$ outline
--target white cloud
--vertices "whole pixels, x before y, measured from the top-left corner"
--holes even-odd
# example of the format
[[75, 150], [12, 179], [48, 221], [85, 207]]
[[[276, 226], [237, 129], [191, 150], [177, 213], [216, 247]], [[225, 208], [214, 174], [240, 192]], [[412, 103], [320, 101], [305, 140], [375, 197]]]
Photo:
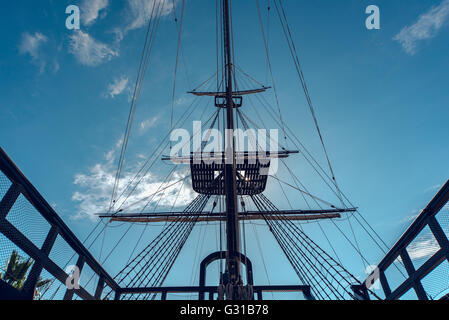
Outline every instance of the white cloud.
[[438, 251], [440, 250], [440, 246], [434, 237], [430, 234], [421, 238], [410, 244], [407, 250], [412, 260], [417, 260], [426, 258], [430, 258], [432, 256]]
[[42, 45], [48, 42], [48, 38], [40, 32], [37, 32], [33, 34], [26, 33], [22, 34], [22, 38], [21, 42], [19, 46], [19, 52], [22, 54], [28, 54], [32, 57], [33, 63], [37, 64], [40, 68], [40, 71], [43, 72], [46, 66], [46, 62], [42, 55], [41, 49]]
[[[437, 241], [432, 234], [428, 233], [421, 236], [413, 241], [406, 249], [409, 256], [412, 261], [423, 260], [424, 258], [424, 261], [430, 258], [437, 252], [441, 249]], [[394, 261], [397, 263], [403, 263], [401, 256], [397, 256], [399, 257]]]
[[[87, 173], [80, 173], [75, 176], [74, 183], [78, 190], [72, 194], [72, 198], [78, 205], [78, 213], [71, 218], [78, 219], [88, 218], [95, 219], [95, 213], [104, 213], [108, 209], [115, 180], [116, 167], [115, 160], [121, 144], [118, 142], [114, 149], [107, 153], [104, 160], [90, 168]], [[175, 183], [187, 176], [186, 172], [179, 171], [174, 173], [162, 188], [172, 186], [151, 199], [151, 196], [160, 189], [163, 179], [152, 173], [146, 176], [126, 202], [125, 206], [141, 201], [131, 208], [128, 209], [133, 212], [138, 212], [143, 209], [148, 202], [150, 202], [150, 206], [158, 204], [159, 208], [164, 207], [171, 208], [175, 202], [177, 207], [185, 206], [191, 202], [195, 195], [190, 186], [186, 183]], [[119, 195], [135, 175], [138, 170], [125, 170], [122, 175], [120, 183], [118, 193]]]
[[402, 219], [401, 219], [399, 223], [403, 224], [405, 223], [409, 224], [415, 220], [419, 216], [422, 211], [423, 210], [413, 210], [412, 215], [406, 217]]
[[160, 116], [157, 116], [153, 117], [141, 122], [140, 125], [140, 132], [143, 133], [147, 131], [148, 129], [153, 128], [155, 127], [160, 118]]
[[109, 4], [109, 0], [84, 0], [81, 6], [81, 14], [83, 22], [85, 25], [89, 26], [95, 23], [95, 22], [99, 17], [101, 11], [107, 8], [108, 4]]
[[432, 191], [432, 192], [437, 191], [443, 186], [440, 184], [436, 184], [438, 185], [435, 185], [431, 187], [425, 189], [424, 192], [426, 193]]
[[449, 20], [449, 0], [443, 0], [440, 5], [432, 7], [430, 10], [420, 16], [416, 22], [412, 25], [404, 27], [393, 39], [399, 42], [407, 54], [414, 55], [416, 52], [418, 43], [421, 41], [433, 38], [437, 35], [439, 31]]
[[39, 58], [39, 50], [42, 44], [46, 43], [49, 40], [46, 36], [39, 32], [37, 32], [33, 35], [32, 35], [28, 33], [24, 33], [22, 36], [22, 41], [19, 47], [19, 49], [22, 54], [26, 54], [27, 53], [31, 56], [36, 59]]
[[58, 61], [54, 61], [53, 65], [53, 69], [52, 67], [54, 73], [57, 73], [60, 69], [60, 65]]
[[137, 29], [144, 26], [149, 20], [152, 15], [155, 15], [156, 12], [160, 11], [162, 16], [165, 16], [169, 14], [173, 11], [173, 0], [128, 0], [132, 16], [132, 21], [127, 30]]
[[113, 81], [108, 87], [108, 93], [107, 93], [110, 98], [114, 98], [115, 96], [119, 95], [124, 92], [128, 85], [129, 79], [126, 77], [121, 77], [123, 78], [118, 78]]
[[70, 37], [69, 52], [73, 54], [81, 65], [92, 66], [96, 66], [115, 57], [119, 55], [117, 51], [115, 51], [105, 44], [98, 41], [93, 38], [88, 34], [81, 31], [75, 31]]
[[[173, 12], [174, 7], [173, 4], [173, 0], [127, 0], [128, 4], [128, 11], [126, 15], [127, 24], [122, 28], [118, 28], [114, 31], [117, 37], [117, 41], [121, 41], [127, 33], [127, 32], [131, 30], [138, 29], [146, 25], [149, 21], [150, 17], [155, 16], [158, 11], [162, 17], [166, 16]], [[179, 0], [175, 0], [175, 4], [176, 2]]]

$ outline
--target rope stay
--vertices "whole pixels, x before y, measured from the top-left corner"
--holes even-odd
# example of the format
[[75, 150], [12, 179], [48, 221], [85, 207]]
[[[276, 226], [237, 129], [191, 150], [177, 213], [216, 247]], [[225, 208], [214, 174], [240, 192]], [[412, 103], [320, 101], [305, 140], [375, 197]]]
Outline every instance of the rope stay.
[[120, 182], [122, 172], [125, 161], [125, 156], [129, 141], [132, 129], [137, 106], [151, 55], [160, 20], [165, 6], [165, 1], [155, 1], [153, 4], [148, 24], [143, 51], [141, 57], [135, 86], [132, 99], [127, 123], [122, 142], [119, 160], [110, 203], [108, 212], [112, 211], [117, 201], [116, 197]]
[[[165, 227], [159, 235], [147, 246], [128, 264], [116, 275], [115, 279], [120, 285], [128, 288], [133, 287], [157, 287], [162, 285], [168, 275], [198, 220], [198, 216], [189, 216], [188, 215], [179, 218]], [[193, 212], [203, 212], [211, 196], [200, 195], [184, 210], [186, 214]], [[155, 294], [132, 294], [121, 298], [125, 300], [136, 299], [155, 299]]]
[[[286, 125], [288, 135], [296, 148], [321, 179], [334, 194], [340, 199], [339, 193], [348, 204], [344, 207], [355, 207], [348, 198], [341, 190], [342, 189], [335, 190], [331, 186], [331, 184], [335, 186], [333, 180], [318, 162], [312, 154], [295, 134], [291, 128]], [[350, 217], [356, 220], [357, 224], [361, 226], [363, 230], [383, 253], [386, 253], [388, 246], [385, 242], [358, 210]], [[271, 107], [267, 101], [263, 99], [263, 96], [256, 96], [260, 103], [266, 110], [273, 120], [279, 124], [279, 120], [275, 118], [270, 110]], [[241, 111], [244, 117], [250, 122], [257, 127], [259, 127], [251, 118], [247, 116]], [[263, 121], [256, 108], [252, 107], [262, 122]], [[286, 166], [285, 161], [281, 162]]]
[[[270, 230], [297, 274], [302, 283], [311, 285], [314, 295], [321, 299], [335, 299], [340, 300], [356, 298], [350, 288], [353, 284], [361, 284], [359, 280], [354, 276], [337, 261], [319, 246], [300, 229], [297, 225], [292, 222], [287, 220], [282, 214], [278, 214], [278, 219], [264, 219]], [[279, 212], [275, 205], [263, 195], [256, 195], [251, 198], [261, 214], [269, 209]], [[371, 293], [378, 298], [372, 291]]]
[[[170, 131], [173, 131], [174, 111], [176, 95], [177, 77], [179, 60], [180, 50], [181, 50], [182, 38], [183, 22], [184, 18], [185, 0], [182, 0], [182, 4], [181, 15], [180, 24], [178, 32], [177, 50], [176, 57], [174, 76], [172, 95], [171, 113], [170, 126]], [[174, 14], [176, 23], [177, 23], [177, 19], [176, 15], [175, 4], [174, 0], [173, 0]], [[172, 148], [171, 143], [170, 141], [170, 149]]]
[[309, 91], [308, 86], [303, 73], [302, 66], [300, 62], [295, 43], [292, 34], [289, 22], [288, 22], [287, 18], [282, 1], [283, 0], [274, 0], [275, 7], [278, 14], [279, 20], [285, 37], [288, 44], [293, 61], [304, 92], [306, 97], [307, 102], [323, 149], [329, 168], [332, 178], [332, 180], [339, 194], [340, 199], [343, 205], [344, 205], [340, 189], [337, 182], [334, 171], [327, 149], [317, 117], [315, 110]]
[[260, 27], [263, 39], [266, 55], [267, 63], [271, 78], [273, 88], [275, 96], [276, 103], [279, 115], [279, 118], [283, 132], [285, 142], [287, 143], [287, 137], [285, 129], [285, 126], [281, 111], [279, 99], [277, 90], [273, 73], [273, 70], [270, 55], [268, 44], [268, 41], [264, 30], [262, 17], [260, 9], [259, 0], [256, 0], [256, 4], [260, 25]]

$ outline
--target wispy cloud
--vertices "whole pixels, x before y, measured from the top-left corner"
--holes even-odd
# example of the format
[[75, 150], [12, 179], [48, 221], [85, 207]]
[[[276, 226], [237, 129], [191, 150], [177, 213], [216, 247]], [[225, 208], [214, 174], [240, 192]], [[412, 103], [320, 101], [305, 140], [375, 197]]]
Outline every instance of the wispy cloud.
[[[440, 250], [440, 246], [434, 236], [428, 231], [417, 238], [406, 248], [407, 252], [409, 256], [412, 261], [425, 261], [431, 257]], [[403, 263], [400, 255], [395, 262], [398, 263]]]
[[136, 29], [144, 26], [149, 20], [151, 16], [155, 14], [159, 10], [162, 16], [169, 15], [173, 10], [173, 0], [128, 0], [132, 15], [132, 21], [128, 27], [128, 30]]
[[153, 128], [156, 126], [160, 118], [159, 114], [158, 116], [155, 116], [141, 122], [139, 128], [141, 133], [143, 133], [147, 131], [148, 129]]
[[70, 37], [69, 52], [75, 56], [79, 63], [83, 65], [90, 66], [96, 66], [102, 63], [110, 60], [114, 57], [119, 56], [118, 52], [114, 50], [107, 45], [96, 40], [88, 34], [80, 30], [73, 33]]
[[95, 23], [95, 21], [99, 18], [100, 14], [101, 11], [107, 8], [109, 4], [109, 0], [84, 0], [82, 3], [81, 8], [82, 22], [87, 26], [89, 26]]
[[118, 95], [119, 95], [124, 92], [127, 88], [128, 87], [129, 79], [126, 77], [122, 77], [120, 78], [116, 78], [112, 83], [108, 85], [108, 91], [107, 93], [108, 97], [113, 98]]
[[43, 44], [48, 43], [48, 37], [39, 32], [33, 34], [27, 33], [22, 34], [22, 38], [19, 47], [19, 52], [22, 54], [27, 54], [31, 56], [33, 63], [39, 66], [41, 74], [45, 70], [46, 62], [43, 56], [41, 48]]
[[433, 38], [437, 35], [441, 28], [446, 25], [449, 20], [449, 0], [443, 0], [438, 6], [434, 6], [428, 11], [421, 15], [415, 23], [409, 26], [404, 27], [393, 39], [401, 44], [405, 52], [413, 56], [416, 53], [418, 44], [421, 41]]
[[[81, 219], [88, 218], [93, 220], [97, 217], [94, 214], [104, 212], [108, 209], [115, 180], [115, 172], [116, 168], [115, 161], [121, 144], [118, 142], [114, 149], [106, 153], [103, 160], [90, 168], [87, 173], [80, 173], [75, 175], [74, 182], [78, 190], [72, 194], [72, 200], [76, 202], [78, 206], [78, 212], [71, 218], [76, 219]], [[177, 208], [184, 206], [191, 202], [194, 197], [194, 193], [189, 185], [181, 183], [175, 184], [186, 176], [187, 172], [178, 171], [174, 173], [169, 180], [162, 187], [172, 186], [155, 196], [151, 197], [156, 191], [160, 190], [163, 180], [155, 174], [150, 174], [144, 177], [133, 193], [125, 203], [132, 204], [145, 199], [129, 209], [134, 212], [138, 212], [146, 207], [157, 206], [171, 208], [175, 203]], [[126, 186], [136, 174], [138, 170], [136, 169], [124, 170], [119, 186], [119, 195]]]
[[[414, 221], [418, 217], [420, 216], [424, 209], [416, 209], [411, 212], [411, 215], [408, 216], [400, 220], [399, 223], [402, 224], [406, 223], [408, 224]], [[427, 188], [422, 191], [425, 193], [431, 193], [429, 192], [435, 193], [443, 186], [440, 184], [438, 184]], [[446, 207], [449, 208], [449, 204], [447, 204]]]
[[[129, 31], [141, 28], [147, 24], [152, 16], [155, 16], [158, 11], [162, 17], [166, 16], [173, 12], [174, 7], [173, 0], [127, 0], [128, 4], [127, 12], [126, 17], [126, 25], [122, 28], [117, 28], [115, 32], [119, 41], [123, 39], [123, 38]], [[175, 4], [176, 2], [179, 0], [175, 0]]]
[[431, 192], [435, 192], [441, 188], [442, 186], [441, 184], [437, 184], [437, 185], [432, 186], [425, 189], [424, 192], [427, 193], [433, 191]]
[[424, 236], [420, 239], [410, 244], [407, 250], [412, 260], [417, 260], [429, 258], [435, 254], [436, 252], [440, 250], [440, 246], [434, 237], [431, 234]]
[[422, 211], [423, 210], [413, 210], [412, 214], [406, 217], [401, 219], [399, 222], [401, 224], [405, 224], [405, 223], [409, 224], [415, 220], [419, 216]]
[[53, 64], [53, 72], [56, 73], [60, 70], [60, 66], [59, 62], [55, 60]]

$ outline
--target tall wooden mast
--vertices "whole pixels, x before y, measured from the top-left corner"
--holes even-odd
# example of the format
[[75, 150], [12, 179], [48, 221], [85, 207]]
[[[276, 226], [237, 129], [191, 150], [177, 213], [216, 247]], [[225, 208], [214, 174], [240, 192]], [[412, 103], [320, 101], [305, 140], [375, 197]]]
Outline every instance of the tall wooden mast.
[[227, 228], [227, 253], [226, 266], [232, 280], [237, 280], [240, 275], [240, 256], [239, 252], [240, 244], [240, 238], [238, 216], [237, 182], [236, 175], [235, 142], [234, 139], [234, 113], [233, 90], [233, 78], [232, 74], [233, 70], [232, 59], [230, 15], [230, 11], [229, 0], [223, 0], [223, 8], [224, 52], [226, 89], [227, 128], [226, 162], [225, 171], [225, 194], [226, 198]]

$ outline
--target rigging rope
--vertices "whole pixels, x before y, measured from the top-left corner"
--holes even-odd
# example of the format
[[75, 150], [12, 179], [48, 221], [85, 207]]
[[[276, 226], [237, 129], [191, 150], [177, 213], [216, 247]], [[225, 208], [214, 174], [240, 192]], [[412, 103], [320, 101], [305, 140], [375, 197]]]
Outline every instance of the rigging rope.
[[[161, 285], [164, 281], [197, 221], [200, 217], [196, 216], [188, 217], [180, 217], [170, 224], [143, 250], [115, 277], [120, 284], [128, 287], [145, 287]], [[198, 196], [185, 210], [186, 214], [194, 212], [202, 212], [210, 198], [209, 196]], [[135, 295], [130, 295], [129, 300]], [[140, 297], [143, 295], [136, 295]]]
[[286, 16], [284, 8], [281, 0], [274, 0], [275, 7], [278, 14], [279, 19], [291, 53], [295, 67], [299, 77], [301, 84], [305, 94], [306, 98], [317, 132], [319, 136], [324, 153], [325, 154], [332, 177], [332, 181], [334, 182], [336, 188], [340, 195], [340, 199], [343, 205], [345, 204], [341, 198], [341, 192], [336, 180], [335, 174], [330, 159], [324, 140], [318, 121], [314, 107], [311, 99], [306, 81], [303, 72], [296, 48], [293, 38], [290, 26]]
[[[275, 214], [279, 219], [265, 219], [271, 231], [280, 245], [302, 282], [305, 277], [309, 279], [310, 284], [314, 284], [312, 290], [317, 297], [323, 298], [323, 295], [337, 299], [343, 299], [346, 297], [355, 298], [352, 292], [346, 287], [360, 282], [339, 263], [329, 255], [314, 242], [292, 222], [288, 220], [281, 214]], [[256, 206], [262, 214], [269, 209], [273, 212], [278, 212], [277, 208], [263, 195], [251, 197]]]
[[[176, 86], [178, 67], [179, 57], [181, 45], [183, 25], [184, 16], [185, 0], [182, 0], [181, 18], [180, 23], [178, 34], [177, 50], [176, 57], [174, 76], [173, 88], [172, 95], [171, 118], [170, 125], [170, 130], [173, 131], [174, 109], [175, 105], [176, 91]], [[172, 147], [170, 140], [170, 151]], [[175, 8], [175, 4], [173, 0], [173, 4], [174, 8]], [[175, 14], [175, 18], [177, 22], [176, 14]]]
[[[142, 86], [144, 80], [152, 50], [156, 33], [158, 28], [160, 19], [165, 5], [165, 1], [159, 2], [153, 2], [151, 14], [149, 20], [144, 46], [141, 58], [137, 77], [127, 123], [121, 149], [117, 171], [115, 178], [111, 199], [108, 212], [111, 212], [116, 202], [116, 194], [119, 187], [120, 180], [125, 160], [125, 156], [129, 141], [137, 106], [139, 99]], [[156, 14], [155, 9], [156, 3], [157, 3]]]
[[[118, 208], [118, 210], [122, 209], [122, 208], [125, 203], [137, 188], [138, 186], [149, 173], [152, 168], [162, 155], [165, 147], [169, 145], [169, 143], [164, 143], [166, 139], [168, 139], [170, 135], [170, 131], [162, 140], [158, 147], [157, 147], [153, 153], [145, 162], [139, 170], [126, 186], [118, 199], [119, 199], [129, 190], [127, 195]], [[183, 125], [187, 119], [191, 116], [196, 109], [198, 105], [194, 104], [197, 100], [196, 98], [194, 101], [179, 120], [176, 125]], [[140, 175], [140, 179], [136, 182], [139, 177]]]
[[[355, 250], [357, 254], [361, 257], [362, 264], [365, 268], [366, 266], [367, 260], [362, 253], [359, 246], [357, 239], [353, 230], [351, 229], [353, 235], [355, 240], [355, 246], [354, 244], [344, 233], [336, 224], [331, 218], [332, 225], [333, 224], [344, 237], [348, 242]], [[304, 185], [299, 179], [286, 164], [285, 161], [282, 161], [283, 165], [286, 167], [290, 174], [296, 186], [298, 187], [298, 183], [304, 188], [306, 192], [308, 192], [307, 188]], [[312, 199], [320, 209], [323, 209], [321, 205], [315, 200], [317, 199]], [[328, 239], [327, 235], [324, 232], [321, 225], [318, 220], [318, 222], [319, 226], [322, 231], [327, 239]], [[338, 256], [333, 248], [332, 244], [331, 246], [336, 256], [339, 260]], [[309, 207], [310, 209], [310, 204]]]
[[263, 22], [261, 13], [260, 9], [259, 0], [256, 0], [256, 5], [259, 18], [260, 26], [263, 38], [264, 45], [266, 53], [267, 62], [269, 69], [270, 74], [273, 88], [275, 95], [276, 104], [278, 109], [279, 117], [282, 126], [284, 137], [287, 146], [288, 148], [287, 136], [285, 131], [285, 127], [284, 122], [282, 115], [279, 101], [278, 94], [274, 77], [272, 67], [270, 55], [268, 45], [263, 26]]
[[[301, 154], [312, 167], [316, 173], [320, 176], [323, 181], [336, 196], [340, 198], [337, 192], [341, 193], [344, 199], [348, 202], [350, 206], [355, 207], [344, 193], [340, 191], [336, 191], [332, 188], [330, 186], [325, 178], [327, 178], [332, 182], [332, 178], [328, 175], [317, 161], [290, 128], [286, 126], [291, 135], [295, 138], [298, 144], [293, 141], [295, 147], [299, 150]], [[385, 242], [373, 228], [369, 223], [357, 209], [356, 214], [358, 215], [353, 215], [354, 218], [381, 251], [385, 254], [387, 249], [388, 251], [388, 246]], [[258, 95], [257, 97], [262, 104], [265, 108], [270, 105], [264, 102]], [[363, 221], [368, 227], [371, 231], [371, 232], [367, 229], [363, 223], [356, 216], [359, 215]], [[258, 115], [257, 110], [253, 105], [253, 108]], [[249, 121], [254, 124], [252, 120], [247, 117]], [[273, 117], [272, 115], [273, 120], [278, 121]], [[377, 239], [374, 238], [376, 235]], [[268, 112], [270, 115], [272, 113]], [[284, 166], [285, 164], [283, 160]]]

